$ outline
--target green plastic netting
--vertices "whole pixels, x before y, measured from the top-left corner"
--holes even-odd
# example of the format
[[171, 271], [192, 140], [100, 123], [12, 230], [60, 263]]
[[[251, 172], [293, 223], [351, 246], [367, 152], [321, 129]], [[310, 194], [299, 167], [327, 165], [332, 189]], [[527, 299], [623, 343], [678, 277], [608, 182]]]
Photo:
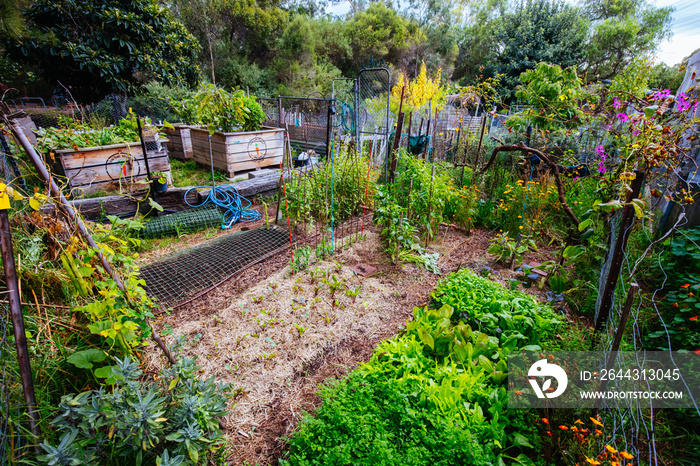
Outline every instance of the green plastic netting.
[[222, 220], [222, 214], [216, 206], [197, 208], [158, 217], [154, 218], [146, 223], [141, 235], [146, 238], [151, 238], [190, 233], [214, 226], [221, 226]]

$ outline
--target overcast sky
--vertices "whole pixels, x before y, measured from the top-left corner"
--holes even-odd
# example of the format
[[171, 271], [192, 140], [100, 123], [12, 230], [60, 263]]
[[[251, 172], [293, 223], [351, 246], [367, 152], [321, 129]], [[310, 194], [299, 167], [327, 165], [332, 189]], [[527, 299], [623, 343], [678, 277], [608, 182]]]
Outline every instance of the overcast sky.
[[673, 35], [670, 41], [666, 41], [661, 44], [657, 60], [665, 63], [671, 65], [679, 64], [684, 57], [688, 56], [696, 49], [700, 48], [700, 1], [696, 0], [657, 0], [656, 6], [672, 6], [677, 9], [673, 14], [673, 21], [671, 27]]
[[[696, 49], [700, 48], [700, 0], [656, 0], [656, 6], [672, 6], [677, 9], [673, 14], [672, 30], [673, 34], [671, 39], [661, 44], [657, 56], [657, 61], [672, 66], [677, 64]], [[328, 11], [336, 15], [344, 15], [351, 9], [348, 1], [331, 6]], [[575, 4], [573, 0], [568, 1]]]

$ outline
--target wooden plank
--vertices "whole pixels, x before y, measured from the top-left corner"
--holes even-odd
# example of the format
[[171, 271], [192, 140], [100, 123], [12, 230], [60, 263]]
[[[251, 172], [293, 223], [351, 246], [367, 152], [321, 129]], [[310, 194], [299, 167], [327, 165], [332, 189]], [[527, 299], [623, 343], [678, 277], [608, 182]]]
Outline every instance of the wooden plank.
[[[138, 204], [140, 212], [145, 213], [151, 209], [147, 201], [137, 203], [134, 198], [143, 198], [145, 195], [145, 191], [128, 196], [116, 195], [96, 198], [77, 200], [71, 202], [75, 208], [89, 220], [98, 220], [107, 215], [122, 215], [135, 212]], [[156, 202], [157, 202], [166, 209], [178, 211], [188, 208], [183, 198], [190, 188], [169, 188], [167, 192], [157, 194]], [[196, 190], [191, 190], [188, 194], [187, 201], [194, 206], [200, 203], [201, 199]]]
[[[68, 151], [56, 151], [56, 156], [62, 161], [64, 168], [68, 169], [73, 168], [80, 168], [100, 166], [104, 165], [107, 160], [120, 160], [122, 161], [131, 156], [135, 159], [143, 159], [143, 155], [141, 147], [139, 143], [133, 143], [128, 145], [106, 146], [90, 150]], [[167, 155], [167, 150], [156, 152], [148, 151], [149, 159], [160, 156]]]
[[[146, 169], [140, 143], [125, 144], [83, 149], [76, 151], [56, 151], [54, 165], [57, 172], [68, 179], [68, 185], [72, 192], [85, 193], [91, 193], [101, 190], [109, 190], [120, 189], [133, 190], [143, 188], [137, 181], [146, 179]], [[162, 150], [148, 155], [151, 171], [163, 171], [170, 179], [170, 166], [166, 148]], [[123, 164], [129, 157], [133, 158], [133, 163]]]
[[[95, 182], [127, 180], [139, 180], [146, 179], [147, 172], [144, 160], [139, 160], [135, 163], [124, 167], [120, 164], [113, 163], [102, 167], [91, 167], [67, 170], [65, 175], [70, 181], [72, 186], [78, 186]], [[149, 164], [151, 171], [160, 171], [165, 172], [167, 176], [171, 170], [168, 158], [161, 157], [154, 160], [149, 160]]]
[[[279, 174], [274, 174], [263, 177], [249, 179], [230, 184], [238, 191], [239, 195], [250, 199], [251, 197], [277, 189], [280, 176]], [[206, 189], [199, 192], [203, 200], [208, 196], [211, 189]]]

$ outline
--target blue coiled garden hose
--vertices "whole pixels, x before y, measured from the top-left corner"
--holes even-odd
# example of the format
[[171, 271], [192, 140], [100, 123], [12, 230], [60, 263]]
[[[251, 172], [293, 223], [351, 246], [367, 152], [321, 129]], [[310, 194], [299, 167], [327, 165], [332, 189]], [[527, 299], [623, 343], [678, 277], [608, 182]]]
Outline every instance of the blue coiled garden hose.
[[207, 197], [201, 203], [196, 205], [190, 204], [187, 200], [189, 192], [201, 188], [207, 188], [207, 186], [201, 186], [193, 187], [187, 190], [184, 197], [185, 203], [189, 206], [194, 208], [212, 204], [223, 210], [222, 229], [230, 229], [236, 221], [247, 222], [252, 222], [261, 219], [262, 215], [258, 212], [250, 208], [253, 204], [247, 198], [240, 196], [236, 188], [231, 185], [216, 186], [214, 175], [213, 158], [211, 140], [211, 135], [209, 135], [209, 143], [210, 159], [212, 175], [212, 184], [211, 189]]
[[187, 197], [190, 191], [200, 188], [208, 188], [205, 186], [193, 187], [187, 190], [185, 194], [185, 201], [189, 207], [201, 207], [211, 203], [223, 210], [222, 229], [230, 229], [237, 221], [246, 222], [252, 222], [262, 218], [260, 213], [250, 208], [252, 204], [248, 199], [239, 195], [237, 189], [230, 185], [223, 185], [221, 186], [212, 186], [209, 194], [201, 204], [194, 205], [187, 202]]

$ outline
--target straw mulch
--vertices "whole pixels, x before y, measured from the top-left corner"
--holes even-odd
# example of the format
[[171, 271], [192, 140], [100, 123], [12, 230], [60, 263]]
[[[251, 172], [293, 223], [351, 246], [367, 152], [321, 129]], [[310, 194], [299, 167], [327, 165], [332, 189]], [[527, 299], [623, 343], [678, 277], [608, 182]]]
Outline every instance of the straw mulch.
[[[411, 265], [396, 267], [386, 259], [377, 232], [370, 229], [366, 239], [326, 261], [311, 266], [309, 270], [294, 275], [286, 264], [290, 257], [281, 255], [247, 270], [240, 276], [204, 297], [162, 318], [178, 335], [186, 335], [194, 344], [183, 352], [197, 357], [204, 377], [215, 376], [241, 390], [230, 405], [231, 412], [223, 421], [229, 438], [230, 464], [275, 464], [286, 448], [283, 438], [292, 434], [304, 412], [312, 412], [320, 403], [317, 393], [319, 383], [331, 377], [341, 377], [369, 358], [380, 340], [395, 336], [411, 316], [413, 307], [427, 303], [430, 292], [440, 277]], [[491, 234], [483, 231], [467, 236], [457, 231], [444, 229], [431, 249], [441, 253], [440, 265], [445, 274], [466, 266], [477, 270], [491, 262], [486, 251]], [[371, 278], [356, 276], [348, 267], [359, 263], [368, 264], [379, 269]], [[318, 278], [311, 284], [310, 270], [324, 270], [326, 281], [342, 283], [332, 297], [329, 285]], [[153, 368], [161, 364], [161, 355], [153, 349], [148, 355]], [[344, 292], [358, 288], [360, 292], [355, 299]]]

